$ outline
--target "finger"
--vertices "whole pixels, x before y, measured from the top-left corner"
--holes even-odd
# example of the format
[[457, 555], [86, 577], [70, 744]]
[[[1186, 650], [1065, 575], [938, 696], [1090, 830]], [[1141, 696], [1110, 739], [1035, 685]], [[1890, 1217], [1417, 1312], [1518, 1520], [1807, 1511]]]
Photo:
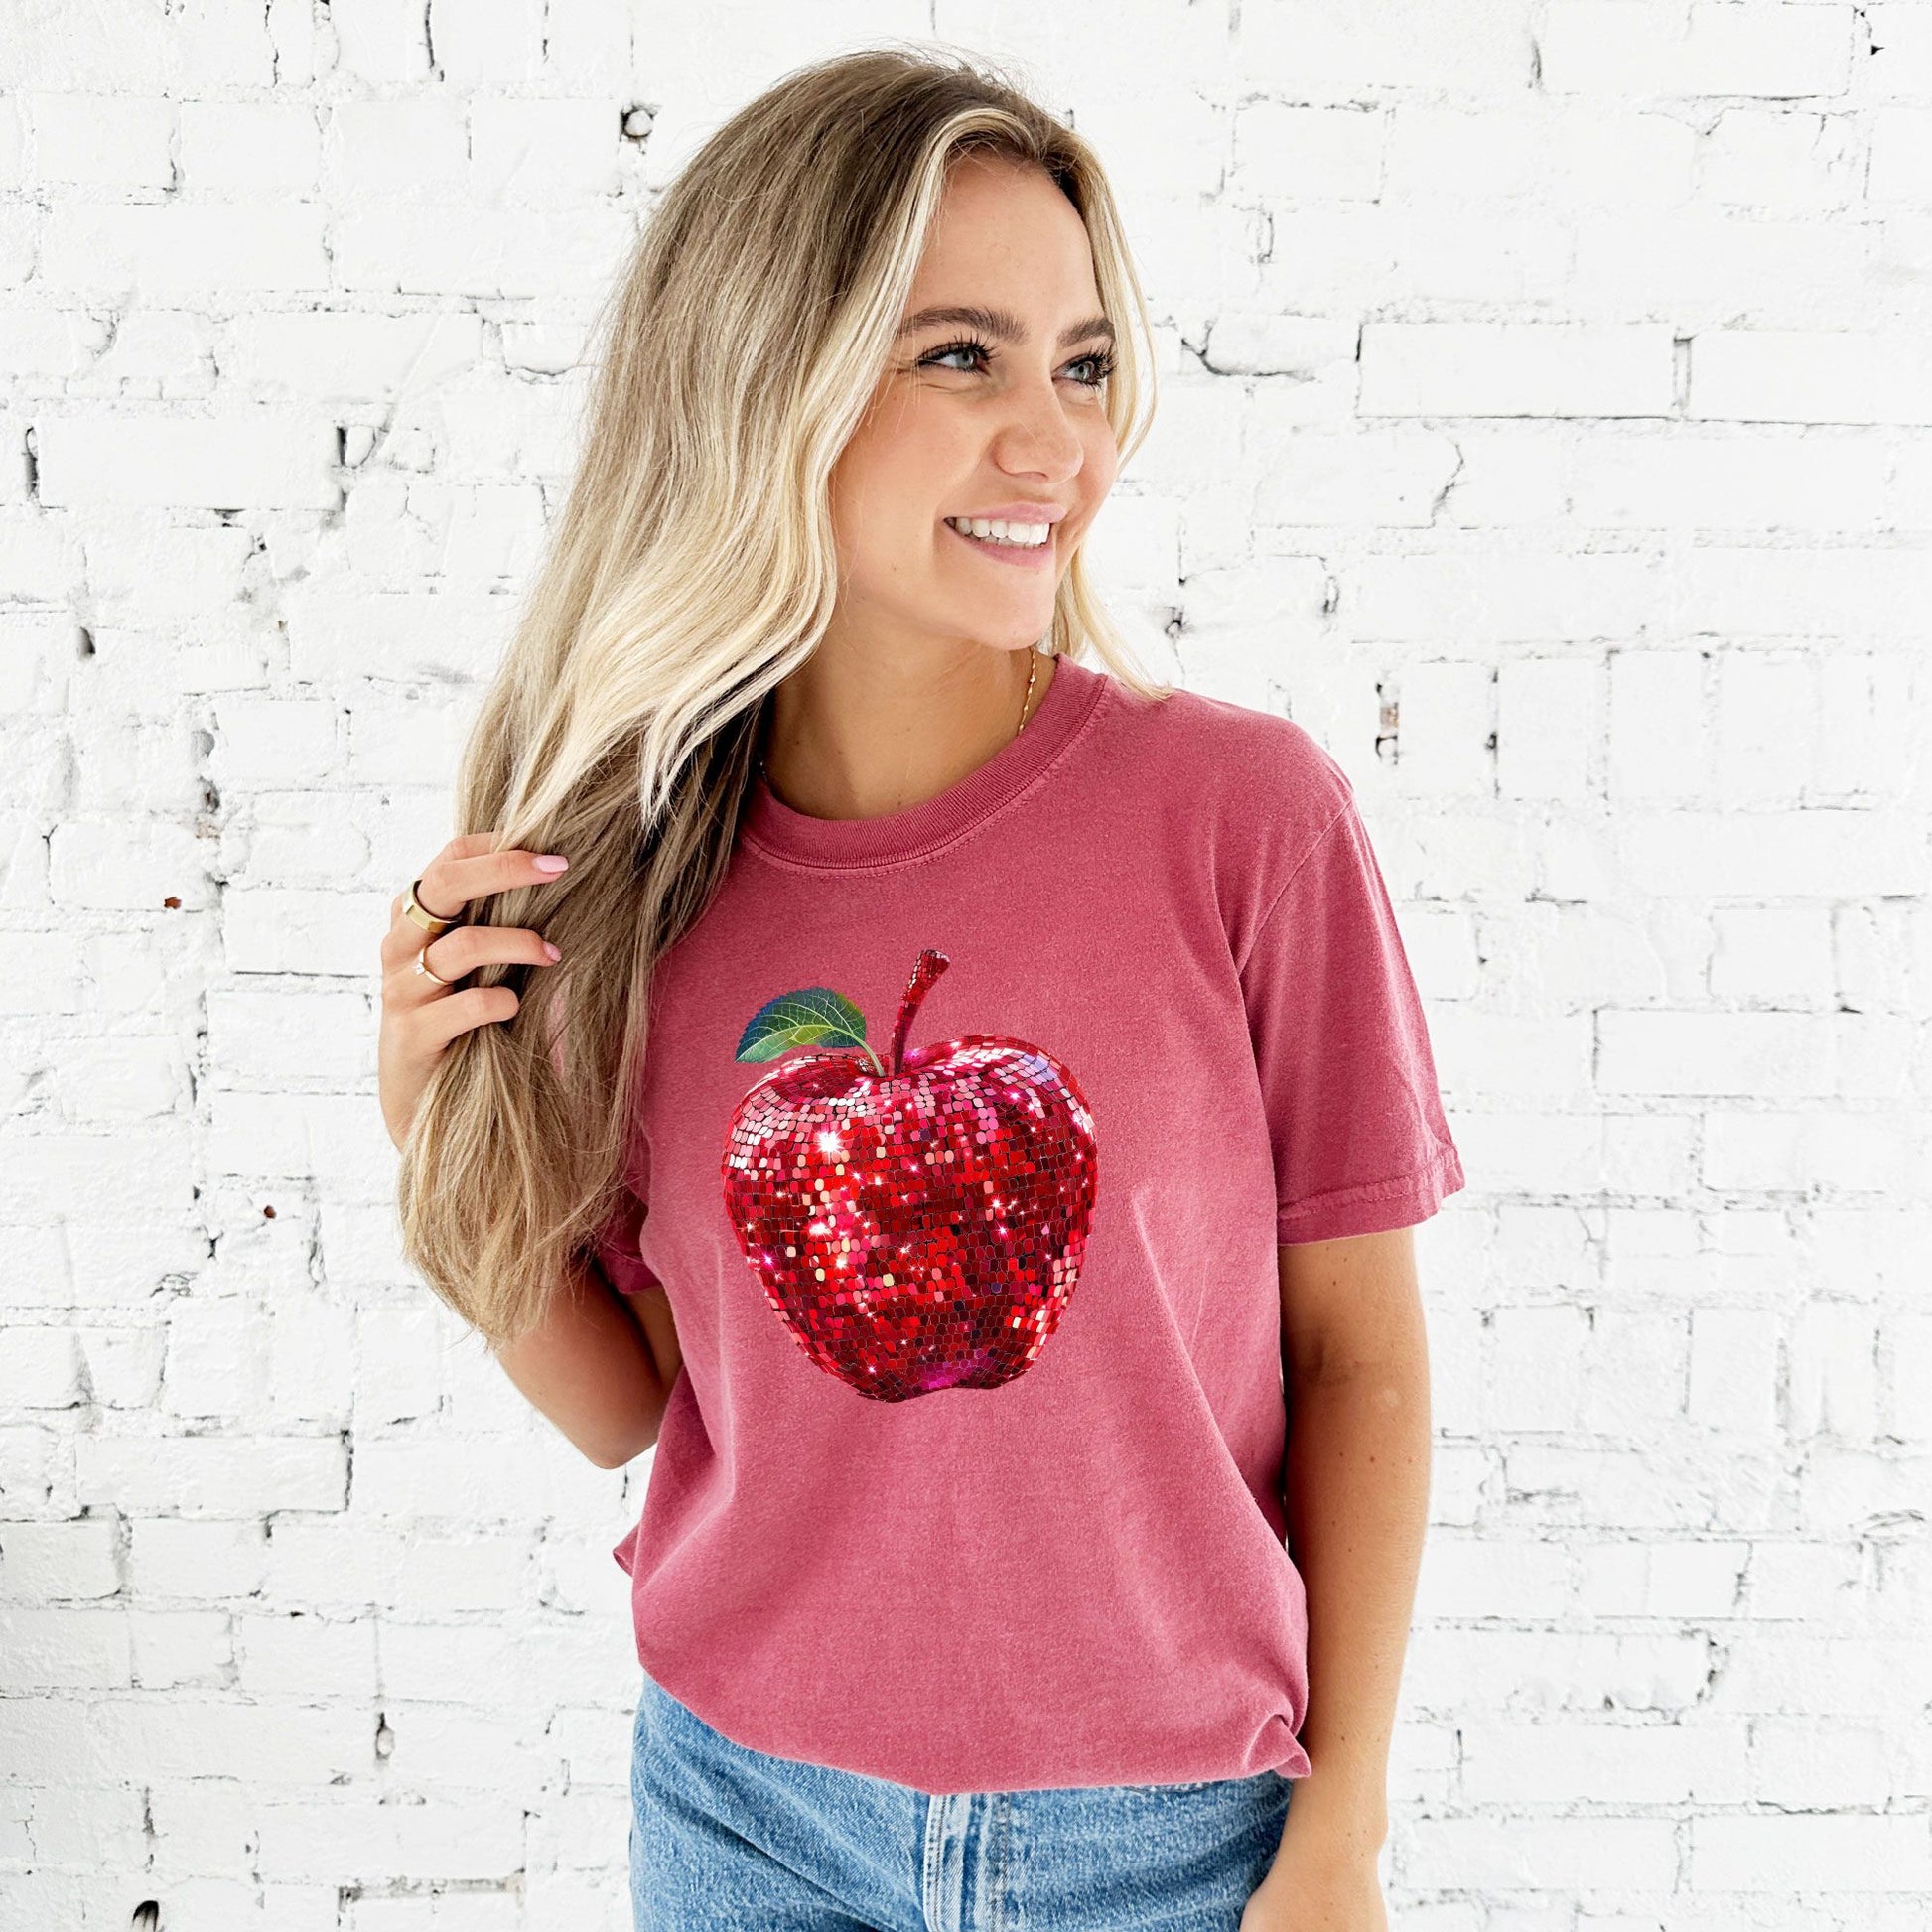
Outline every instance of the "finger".
[[[424, 944], [414, 945], [387, 965], [382, 986], [385, 1005], [404, 1011], [446, 995], [438, 980], [457, 982], [485, 963], [522, 963], [545, 966], [557, 963], [552, 945], [540, 933], [530, 928], [461, 926]], [[418, 972], [416, 963], [425, 958], [431, 973]]]
[[[499, 853], [480, 852], [470, 856], [438, 857], [427, 866], [417, 889], [417, 904], [433, 918], [458, 920], [473, 901], [518, 887], [551, 884], [561, 875], [561, 870], [537, 865], [540, 855], [518, 847]], [[391, 964], [399, 953], [418, 951], [423, 928], [404, 914], [402, 897], [393, 901], [391, 923], [384, 941], [384, 964]]]
[[[491, 851], [493, 842], [489, 834], [472, 833], [453, 836], [433, 857], [419, 878], [423, 889], [417, 899], [418, 904], [433, 917], [453, 919], [461, 915], [464, 906], [459, 903], [454, 911], [434, 910], [428, 902], [431, 893], [430, 881], [441, 879], [452, 862], [487, 854]], [[392, 918], [400, 911], [406, 896], [398, 895], [392, 909]], [[439, 906], [446, 901], [438, 899]]]
[[481, 1025], [505, 1022], [513, 1018], [521, 1005], [517, 995], [508, 986], [463, 987], [409, 1015], [406, 1024], [411, 1029], [406, 1051], [427, 1053], [432, 1057], [443, 1049], [451, 1039]]
[[[522, 886], [550, 884], [562, 875], [564, 865], [539, 865], [539, 859], [555, 860], [563, 856], [514, 847], [494, 852], [484, 835], [470, 835], [448, 848], [431, 861], [424, 874], [417, 901], [436, 918], [452, 918], [477, 899]], [[444, 909], [453, 904], [459, 908], [457, 913]]]

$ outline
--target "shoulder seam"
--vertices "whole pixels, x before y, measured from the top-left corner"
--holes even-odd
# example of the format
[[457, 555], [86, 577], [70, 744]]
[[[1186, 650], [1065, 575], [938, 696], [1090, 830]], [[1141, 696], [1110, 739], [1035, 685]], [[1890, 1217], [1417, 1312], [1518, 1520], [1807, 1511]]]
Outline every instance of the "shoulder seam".
[[1237, 974], [1244, 972], [1260, 936], [1301, 872], [1350, 810], [1352, 798], [1344, 796], [1329, 820], [1325, 822], [1270, 900], [1266, 909], [1257, 920], [1248, 945], [1236, 967]]

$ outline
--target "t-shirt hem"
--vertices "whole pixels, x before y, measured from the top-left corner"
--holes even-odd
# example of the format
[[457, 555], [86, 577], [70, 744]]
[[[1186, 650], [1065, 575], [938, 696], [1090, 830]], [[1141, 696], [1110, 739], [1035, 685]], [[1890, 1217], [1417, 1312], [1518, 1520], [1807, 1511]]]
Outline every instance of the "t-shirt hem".
[[1425, 1220], [1435, 1213], [1444, 1199], [1465, 1187], [1465, 1177], [1456, 1147], [1445, 1142], [1425, 1167], [1396, 1178], [1323, 1193], [1278, 1209], [1278, 1243], [1288, 1245], [1395, 1230]]
[[[671, 1690], [670, 1681], [682, 1678], [682, 1662], [660, 1658], [638, 1624], [636, 1649], [646, 1696], [661, 1697], [738, 1749], [889, 1782], [922, 1794], [955, 1795], [989, 1791], [1132, 1789], [1273, 1775], [1290, 1782], [1311, 1772], [1311, 1763], [1298, 1735], [1289, 1735], [1286, 1755], [1260, 1768], [1241, 1762], [1175, 1761], [1170, 1741], [1145, 1733], [1104, 1745], [1092, 1739], [1077, 1753], [1069, 1752], [1055, 1725], [1032, 1725], [1033, 1737], [1021, 1737], [1013, 1725], [994, 1721], [979, 1733], [936, 1734], [921, 1727], [909, 1733], [895, 1725], [887, 1737], [857, 1747], [849, 1737], [837, 1744], [811, 1725], [807, 1735], [795, 1717], [773, 1729], [771, 1698], [759, 1698], [755, 1722], [741, 1697], [733, 1708], [713, 1696], [714, 1684]], [[1305, 1663], [1283, 1694], [1290, 1709], [1307, 1704]], [[1252, 1725], [1229, 1725], [1229, 1734], [1250, 1749]]]

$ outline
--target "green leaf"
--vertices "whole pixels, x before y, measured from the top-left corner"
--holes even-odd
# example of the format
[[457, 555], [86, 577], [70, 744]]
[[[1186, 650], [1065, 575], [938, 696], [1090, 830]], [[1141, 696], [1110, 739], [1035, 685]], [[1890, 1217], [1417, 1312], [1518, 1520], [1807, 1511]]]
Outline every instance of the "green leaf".
[[849, 1000], [829, 988], [813, 987], [776, 997], [758, 1010], [745, 1029], [734, 1056], [738, 1061], [772, 1061], [791, 1048], [805, 1046], [865, 1046], [865, 1020], [861, 1011]]

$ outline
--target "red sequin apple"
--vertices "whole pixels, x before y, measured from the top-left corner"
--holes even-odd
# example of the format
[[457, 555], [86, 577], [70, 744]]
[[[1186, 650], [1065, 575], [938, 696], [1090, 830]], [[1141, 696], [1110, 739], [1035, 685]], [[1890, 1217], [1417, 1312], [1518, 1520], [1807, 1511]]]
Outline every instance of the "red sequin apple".
[[895, 1402], [952, 1387], [994, 1389], [1023, 1373], [1038, 1356], [1070, 1300], [1084, 1256], [1095, 1192], [1097, 1154], [1092, 1114], [1071, 1073], [1049, 1053], [1024, 1040], [976, 1034], [905, 1052], [912, 1017], [950, 961], [930, 948], [920, 951], [901, 1004], [887, 1065], [866, 1044], [864, 1014], [834, 990], [817, 986], [772, 999], [748, 1022], [735, 1057], [765, 1062], [800, 1046], [823, 1048], [784, 1061], [746, 1092], [728, 1125], [722, 1167], [726, 1206], [741, 1247], [773, 1308], [810, 1361], [868, 1397]]

